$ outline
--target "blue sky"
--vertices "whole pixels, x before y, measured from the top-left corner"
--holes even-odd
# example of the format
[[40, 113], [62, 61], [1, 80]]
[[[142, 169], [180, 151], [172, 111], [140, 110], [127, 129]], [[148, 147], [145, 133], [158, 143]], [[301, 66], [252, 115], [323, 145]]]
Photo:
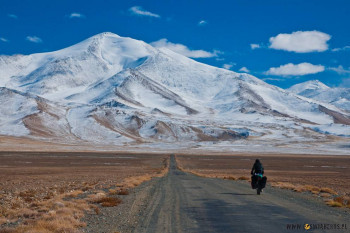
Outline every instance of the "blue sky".
[[101, 32], [109, 31], [120, 35], [142, 40], [155, 46], [165, 46], [201, 62], [239, 72], [247, 72], [270, 83], [284, 88], [308, 80], [317, 79], [331, 86], [350, 86], [350, 22], [348, 14], [350, 10], [350, 1], [346, 0], [229, 0], [130, 0], [126, 1], [106, 0], [45, 1], [41, 0], [0, 0], [0, 54], [10, 55], [15, 54], [27, 54], [57, 50], [72, 45]]

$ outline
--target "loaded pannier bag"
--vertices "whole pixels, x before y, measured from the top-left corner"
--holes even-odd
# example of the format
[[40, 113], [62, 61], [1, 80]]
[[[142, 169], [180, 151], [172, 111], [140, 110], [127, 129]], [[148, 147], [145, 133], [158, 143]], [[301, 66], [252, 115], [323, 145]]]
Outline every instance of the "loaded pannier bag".
[[251, 185], [252, 189], [256, 189], [257, 187], [257, 185], [258, 177], [254, 175], [252, 175], [251, 178]]
[[267, 177], [265, 176], [263, 177], [262, 178], [259, 183], [260, 187], [258, 188], [262, 189], [265, 188], [267, 181]]

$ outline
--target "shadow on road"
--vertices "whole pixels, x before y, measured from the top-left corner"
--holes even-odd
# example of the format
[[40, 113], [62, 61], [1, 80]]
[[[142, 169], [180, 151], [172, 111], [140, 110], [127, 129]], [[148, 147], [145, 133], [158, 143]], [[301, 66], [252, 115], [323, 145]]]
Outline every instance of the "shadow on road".
[[255, 194], [249, 194], [235, 193], [221, 193], [219, 194], [228, 195], [232, 195], [236, 196], [240, 195], [244, 196], [245, 195], [257, 195]]

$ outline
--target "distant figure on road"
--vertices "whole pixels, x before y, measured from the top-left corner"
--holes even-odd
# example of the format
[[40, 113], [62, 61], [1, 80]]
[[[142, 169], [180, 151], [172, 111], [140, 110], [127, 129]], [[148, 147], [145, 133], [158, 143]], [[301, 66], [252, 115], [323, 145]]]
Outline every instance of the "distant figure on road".
[[251, 175], [257, 175], [261, 177], [263, 176], [264, 172], [264, 168], [262, 164], [259, 159], [256, 159], [256, 160], [253, 166], [251, 171]]
[[265, 188], [266, 183], [267, 179], [266, 176], [263, 176], [264, 172], [264, 168], [262, 164], [259, 159], [256, 159], [256, 160], [252, 168], [251, 173], [252, 177], [251, 178], [251, 183], [252, 189], [257, 189], [257, 194], [260, 195], [260, 192], [261, 194], [263, 188]]

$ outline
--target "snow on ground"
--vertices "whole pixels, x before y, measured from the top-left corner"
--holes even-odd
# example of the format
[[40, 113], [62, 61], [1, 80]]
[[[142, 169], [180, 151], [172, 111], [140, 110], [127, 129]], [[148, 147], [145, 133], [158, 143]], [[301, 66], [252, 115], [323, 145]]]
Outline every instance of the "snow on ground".
[[71, 109], [68, 113], [67, 118], [69, 123], [71, 127], [71, 132], [77, 137], [83, 140], [93, 142], [100, 144], [107, 144], [111, 143], [114, 144], [121, 144], [130, 141], [129, 139], [124, 137], [120, 134], [105, 127], [94, 120], [90, 115], [91, 111], [92, 111], [91, 107], [76, 107], [78, 108]]
[[350, 137], [350, 129], [348, 126], [340, 124], [330, 124], [326, 125], [320, 125], [316, 126], [310, 125], [310, 129], [311, 128], [316, 131], [324, 134], [337, 135], [337, 136]]

